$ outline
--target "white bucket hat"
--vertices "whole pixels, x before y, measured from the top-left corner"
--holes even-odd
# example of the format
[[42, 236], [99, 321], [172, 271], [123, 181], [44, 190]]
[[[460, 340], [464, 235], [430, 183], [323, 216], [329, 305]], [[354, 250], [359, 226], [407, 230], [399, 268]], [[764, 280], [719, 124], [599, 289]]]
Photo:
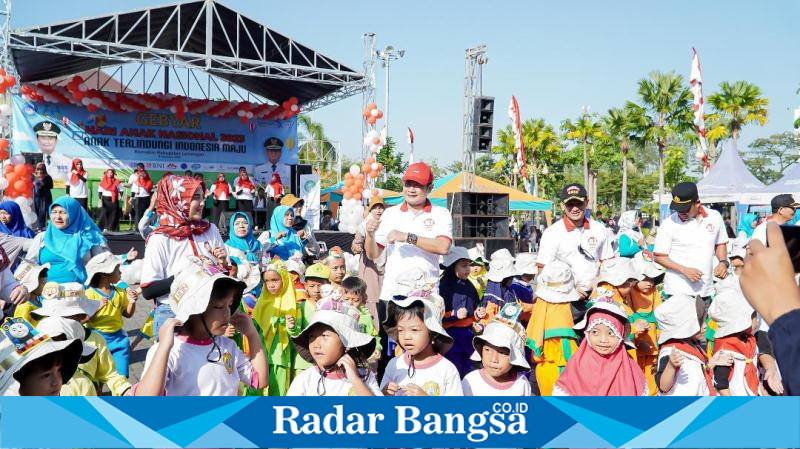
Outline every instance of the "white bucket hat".
[[412, 292], [419, 291], [432, 291], [438, 283], [438, 279], [433, 279], [429, 278], [426, 272], [420, 268], [412, 268], [399, 274], [395, 280], [396, 288], [395, 292], [393, 292], [393, 296], [409, 297]]
[[287, 267], [287, 271], [296, 273], [301, 276], [303, 276], [305, 272], [306, 267], [305, 266], [300, 259], [296, 258], [291, 258], [286, 261]]
[[73, 340], [55, 341], [47, 335], [38, 331], [28, 322], [22, 318], [7, 318], [0, 328], [0, 396], [13, 384], [22, 380], [16, 377], [20, 370], [32, 361], [53, 353], [64, 351], [60, 369], [63, 383], [68, 382], [74, 374], [80, 361], [82, 350], [82, 344], [80, 340]]
[[69, 316], [85, 314], [89, 317], [92, 317], [100, 307], [101, 302], [88, 299], [85, 295], [84, 287], [80, 283], [74, 282], [65, 283], [47, 282], [43, 288], [41, 298], [41, 307], [32, 311], [31, 315], [43, 316], [69, 317]]
[[563, 303], [576, 301], [581, 298], [575, 287], [575, 281], [571, 270], [569, 266], [563, 262], [559, 261], [554, 261], [545, 265], [539, 274], [536, 281], [535, 295], [550, 303]]
[[488, 280], [495, 282], [501, 282], [507, 278], [516, 276], [520, 274], [515, 266], [515, 262], [513, 258], [498, 258], [500, 259], [493, 258], [490, 264], [488, 274], [487, 276]]
[[317, 303], [315, 312], [307, 327], [298, 335], [292, 338], [298, 353], [305, 360], [314, 364], [313, 358], [309, 350], [309, 335], [312, 328], [317, 324], [324, 324], [331, 327], [338, 335], [347, 352], [356, 351], [366, 359], [372, 355], [375, 349], [376, 343], [375, 337], [362, 332], [358, 321], [360, 317], [358, 310], [342, 300], [323, 298]]
[[238, 289], [231, 307], [232, 315], [237, 310], [246, 284], [227, 275], [221, 267], [210, 262], [202, 260], [196, 257], [190, 257], [192, 264], [178, 274], [172, 284], [167, 302], [171, 307], [177, 320], [185, 323], [190, 316], [204, 313], [207, 309], [212, 291], [217, 282], [225, 282]]
[[536, 261], [537, 257], [536, 253], [528, 252], [517, 253], [515, 264], [515, 268], [519, 274], [532, 274], [534, 275], [538, 273], [538, 267]]
[[77, 321], [61, 317], [46, 317], [37, 323], [36, 329], [40, 332], [48, 335], [53, 338], [63, 335], [66, 340], [80, 340], [82, 343], [82, 351], [80, 363], [86, 363], [93, 357], [96, 351], [96, 347], [85, 342], [86, 334], [86, 329]]
[[715, 338], [725, 337], [749, 329], [752, 325], [752, 315], [754, 311], [752, 307], [747, 301], [740, 289], [734, 286], [730, 286], [725, 288], [718, 288], [714, 299], [709, 307], [709, 316], [717, 323], [718, 327], [715, 334]]
[[120, 268], [121, 274], [121, 280], [129, 286], [139, 284], [141, 283], [141, 276], [143, 264], [143, 259], [137, 259], [127, 264], [123, 264]]
[[634, 269], [644, 277], [655, 279], [663, 275], [666, 271], [664, 267], [654, 261], [650, 255], [644, 253], [646, 251], [640, 251], [632, 258]]
[[658, 340], [659, 345], [671, 339], [685, 339], [690, 338], [697, 334], [700, 330], [697, 308], [697, 298], [686, 295], [679, 294], [670, 297], [657, 307], [654, 312], [658, 323], [658, 327], [661, 331]]
[[516, 304], [506, 304], [500, 312], [485, 327], [483, 333], [474, 337], [472, 342], [474, 351], [470, 359], [477, 362], [481, 362], [481, 350], [484, 343], [488, 343], [492, 346], [509, 349], [510, 363], [515, 366], [530, 370], [530, 366], [525, 357], [525, 344], [527, 340], [526, 329], [516, 320], [522, 309]]
[[473, 263], [474, 263], [486, 266], [487, 262], [483, 250], [477, 246], [469, 249], [468, 252], [469, 256]]
[[50, 265], [49, 263], [39, 265], [32, 261], [23, 258], [14, 273], [14, 278], [30, 292], [32, 292], [38, 288], [39, 284], [39, 276], [42, 271], [49, 269]]
[[729, 259], [734, 257], [738, 257], [742, 259], [746, 258], [746, 247], [748, 242], [742, 240], [737, 238], [732, 241], [732, 245], [728, 255]]
[[630, 325], [627, 314], [620, 304], [615, 301], [596, 301], [587, 311], [583, 318], [580, 322], [573, 326], [573, 329], [584, 331], [588, 324], [591, 316], [594, 312], [601, 311], [611, 314], [619, 318], [623, 325], [624, 333], [620, 337], [626, 345], [631, 348], [635, 348], [634, 343], [627, 338], [630, 333]]
[[634, 268], [633, 261], [629, 258], [618, 257], [602, 262], [600, 269], [600, 273], [597, 282], [605, 282], [614, 286], [619, 286], [623, 284], [629, 279], [641, 280], [645, 277], [639, 271]]
[[453, 339], [445, 330], [442, 325], [442, 319], [445, 311], [444, 300], [438, 295], [433, 293], [429, 290], [413, 291], [405, 298], [397, 296], [390, 300], [387, 306], [387, 318], [383, 323], [385, 331], [389, 337], [398, 342], [397, 324], [394, 317], [396, 308], [408, 308], [418, 302], [422, 304], [424, 308], [423, 320], [426, 326], [430, 331], [440, 335], [445, 343], [440, 353], [445, 354], [453, 344]]
[[119, 258], [110, 252], [102, 252], [92, 257], [86, 265], [86, 269], [87, 275], [85, 285], [90, 285], [92, 280], [96, 274], [108, 274], [113, 273], [116, 267], [121, 265], [121, 262]]
[[514, 257], [507, 248], [502, 248], [498, 250], [491, 254], [490, 260], [490, 264], [500, 260], [514, 260]]
[[261, 272], [257, 264], [253, 263], [243, 262], [237, 265], [237, 270], [236, 277], [239, 281], [243, 282], [246, 286], [244, 290], [245, 293], [249, 292], [256, 288], [261, 282]]
[[448, 267], [454, 264], [459, 260], [464, 259], [472, 261], [469, 252], [466, 248], [458, 246], [453, 246], [447, 254], [443, 257], [442, 266]]

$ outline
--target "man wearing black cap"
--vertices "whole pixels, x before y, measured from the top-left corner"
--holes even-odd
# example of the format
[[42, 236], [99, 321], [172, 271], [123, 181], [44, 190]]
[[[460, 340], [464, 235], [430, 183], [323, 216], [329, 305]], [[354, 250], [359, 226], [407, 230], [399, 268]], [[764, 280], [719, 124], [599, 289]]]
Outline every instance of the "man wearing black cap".
[[284, 193], [291, 190], [290, 167], [281, 161], [282, 153], [284, 144], [282, 140], [276, 137], [270, 137], [264, 143], [267, 160], [266, 164], [256, 165], [254, 172], [254, 177], [259, 184], [266, 185], [270, 183], [274, 174], [277, 173], [283, 186]]
[[772, 198], [771, 203], [772, 214], [763, 222], [756, 227], [752, 235], [751, 239], [758, 239], [762, 244], [767, 245], [766, 231], [767, 227], [767, 222], [774, 222], [779, 225], [784, 225], [793, 219], [795, 215], [795, 210], [800, 207], [800, 203], [796, 202], [791, 194], [779, 194]]
[[547, 228], [542, 235], [537, 260], [537, 264], [541, 269], [547, 264], [557, 260], [563, 261], [571, 267], [576, 283], [576, 288], [584, 297], [588, 297], [594, 285], [602, 261], [613, 257], [613, 250], [605, 226], [600, 222], [586, 218], [586, 209], [588, 205], [586, 189], [580, 184], [574, 183], [564, 187], [560, 193], [561, 207], [564, 215], [563, 219], [557, 221]]
[[42, 154], [44, 163], [48, 174], [53, 178], [56, 187], [63, 187], [65, 182], [68, 180], [71, 170], [72, 160], [68, 157], [61, 154], [55, 151], [59, 135], [61, 131], [59, 126], [52, 121], [46, 120], [35, 125], [33, 128], [36, 138], [37, 146]]
[[[655, 261], [667, 269], [664, 280], [664, 292], [669, 296], [680, 294], [703, 298], [707, 307], [714, 291], [713, 276], [720, 278], [726, 277], [729, 263], [726, 246], [728, 238], [724, 222], [720, 214], [712, 209], [705, 209], [700, 202], [696, 184], [689, 182], [683, 182], [673, 186], [671, 208], [675, 212], [664, 221], [657, 234], [653, 250]], [[718, 262], [714, 268], [715, 255]]]

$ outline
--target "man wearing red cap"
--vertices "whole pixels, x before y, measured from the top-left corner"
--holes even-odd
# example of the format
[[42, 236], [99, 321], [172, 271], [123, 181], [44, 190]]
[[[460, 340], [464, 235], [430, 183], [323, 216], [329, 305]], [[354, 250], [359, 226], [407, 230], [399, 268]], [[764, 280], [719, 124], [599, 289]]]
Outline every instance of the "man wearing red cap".
[[368, 258], [375, 261], [386, 251], [386, 263], [378, 310], [381, 323], [386, 319], [386, 302], [394, 296], [397, 290], [395, 281], [398, 275], [414, 268], [421, 268], [429, 279], [438, 279], [440, 274], [439, 267], [440, 256], [447, 254], [452, 243], [452, 217], [447, 208], [432, 205], [428, 198], [433, 186], [433, 176], [430, 166], [422, 162], [409, 165], [403, 177], [404, 186], [403, 190], [404, 202], [385, 210], [380, 220], [371, 220], [367, 226], [364, 248]]

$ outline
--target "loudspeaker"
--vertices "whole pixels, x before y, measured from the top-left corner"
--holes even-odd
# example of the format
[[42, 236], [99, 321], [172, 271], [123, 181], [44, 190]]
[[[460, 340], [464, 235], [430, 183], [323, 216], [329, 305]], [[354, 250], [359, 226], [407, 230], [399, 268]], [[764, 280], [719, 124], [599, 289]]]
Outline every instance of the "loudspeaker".
[[312, 173], [312, 165], [302, 165], [298, 164], [296, 165], [291, 165], [291, 192], [297, 196], [299, 196], [300, 188], [300, 176], [310, 174]]
[[509, 236], [509, 217], [475, 216], [466, 216], [453, 214], [453, 232], [454, 236], [466, 238], [504, 238]]
[[448, 206], [453, 215], [478, 215], [499, 216], [508, 217], [509, 213], [509, 196], [505, 194], [482, 193], [468, 192], [454, 192], [448, 194]]
[[483, 244], [485, 257], [488, 260], [491, 255], [496, 251], [503, 248], [507, 249], [512, 255], [516, 254], [516, 247], [514, 239], [510, 238], [454, 238], [454, 246], [461, 246], [469, 249], [474, 247], [479, 243]]
[[487, 153], [491, 152], [493, 133], [493, 123], [494, 103], [495, 101], [493, 97], [475, 97], [473, 108], [473, 133], [472, 152]]

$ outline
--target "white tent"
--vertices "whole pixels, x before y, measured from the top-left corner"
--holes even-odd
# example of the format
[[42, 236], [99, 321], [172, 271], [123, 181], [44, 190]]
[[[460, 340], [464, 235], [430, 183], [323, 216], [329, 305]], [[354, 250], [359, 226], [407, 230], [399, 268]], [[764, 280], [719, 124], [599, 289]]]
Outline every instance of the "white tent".
[[765, 185], [752, 174], [743, 161], [733, 143], [729, 143], [724, 149], [716, 162], [705, 177], [697, 183], [700, 198], [703, 203], [732, 203], [753, 204], [753, 197], [763, 192]]
[[789, 168], [785, 173], [781, 179], [765, 187], [760, 194], [751, 196], [751, 204], [769, 204], [772, 197], [779, 194], [791, 194], [800, 199], [800, 162]]

